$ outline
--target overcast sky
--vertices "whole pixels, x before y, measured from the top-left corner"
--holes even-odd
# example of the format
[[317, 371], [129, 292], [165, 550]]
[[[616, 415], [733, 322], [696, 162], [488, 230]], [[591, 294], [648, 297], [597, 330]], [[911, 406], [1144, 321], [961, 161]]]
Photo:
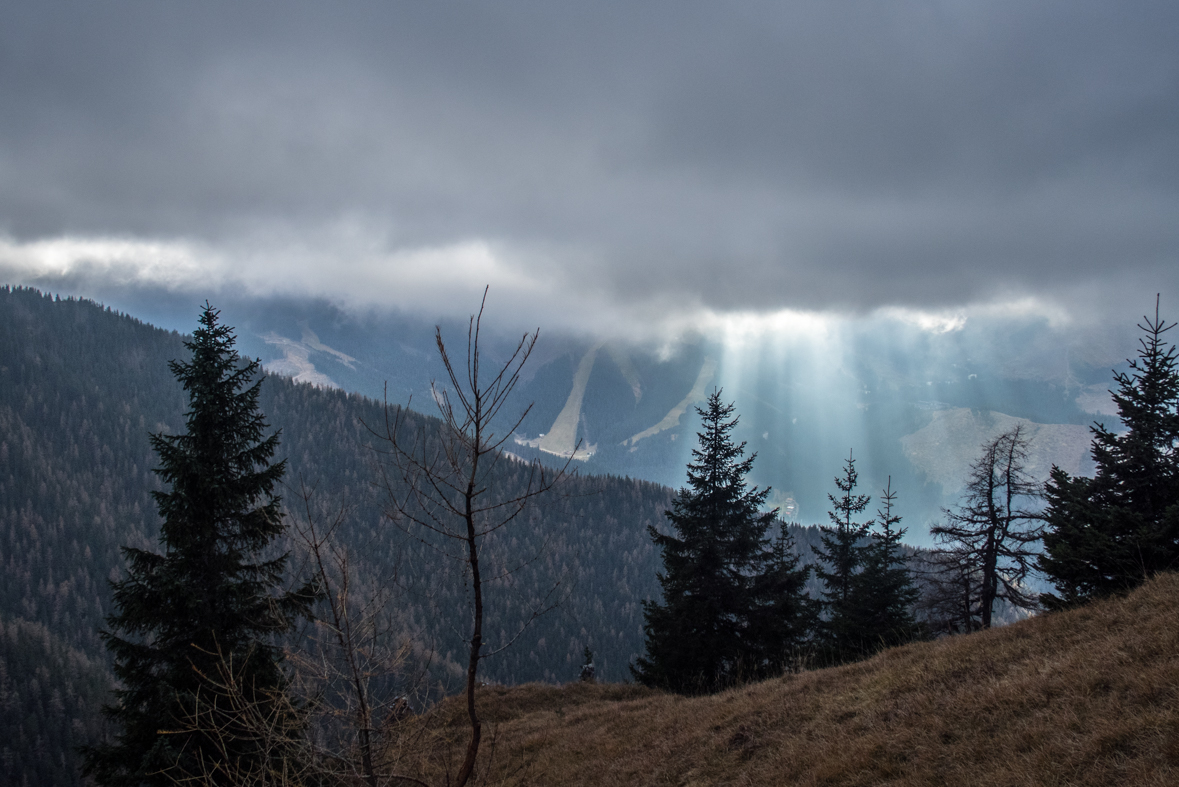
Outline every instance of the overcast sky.
[[885, 307], [942, 316], [1011, 307], [1080, 321], [1140, 315], [1158, 291], [1179, 315], [1179, 2], [890, 1], [886, 2], [426, 2], [0, 2], [0, 278], [52, 287], [56, 276], [165, 286], [215, 298], [218, 291], [324, 295], [346, 303], [468, 313], [483, 285], [542, 324], [596, 330], [782, 310], [868, 313]]

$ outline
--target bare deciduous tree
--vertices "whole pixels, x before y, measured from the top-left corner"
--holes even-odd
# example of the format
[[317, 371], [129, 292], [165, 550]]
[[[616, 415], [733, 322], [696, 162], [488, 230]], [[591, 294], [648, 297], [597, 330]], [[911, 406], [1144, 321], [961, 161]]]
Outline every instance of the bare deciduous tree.
[[921, 593], [916, 606], [918, 616], [931, 635], [970, 633], [979, 629], [979, 590], [981, 586], [976, 565], [968, 559], [968, 553], [960, 547], [944, 547], [919, 553], [916, 570]]
[[[536, 497], [550, 490], [567, 474], [569, 459], [561, 470], [548, 470], [536, 460], [529, 465], [522, 484], [509, 488], [496, 480], [497, 468], [513, 460], [503, 447], [526, 416], [530, 407], [498, 432], [493, 427], [520, 378], [521, 369], [534, 348], [539, 333], [524, 334], [507, 360], [488, 376], [481, 369], [480, 329], [487, 294], [486, 290], [478, 313], [469, 320], [465, 363], [455, 366], [445, 344], [440, 329], [436, 329], [436, 344], [450, 384], [430, 386], [442, 420], [441, 430], [410, 423], [406, 410], [386, 407], [386, 422], [376, 436], [383, 440], [382, 487], [388, 501], [387, 514], [396, 525], [460, 565], [470, 593], [468, 652], [465, 687], [470, 736], [464, 759], [455, 776], [454, 785], [462, 787], [473, 775], [482, 735], [475, 694], [480, 661], [509, 646], [519, 632], [495, 649], [484, 653], [484, 595], [490, 583], [509, 575], [529, 559], [525, 558], [513, 565], [484, 566], [484, 541], [516, 520]], [[524, 626], [551, 607], [548, 596], [535, 605]]]
[[[295, 668], [295, 683], [301, 695], [308, 698], [308, 734], [324, 744], [314, 757], [321, 772], [345, 781], [360, 779], [370, 787], [391, 780], [412, 780], [390, 771], [397, 759], [389, 756], [392, 742], [388, 727], [408, 710], [408, 694], [423, 681], [424, 669], [414, 662], [421, 660], [404, 622], [396, 614], [392, 590], [397, 584], [398, 565], [387, 567], [391, 575], [364, 581], [356, 574], [350, 553], [336, 540], [336, 533], [351, 512], [343, 505], [332, 515], [321, 519], [315, 510], [313, 490], [302, 484], [298, 494], [302, 514], [292, 517], [295, 541], [319, 587], [323, 597], [301, 646], [287, 656]], [[384, 732], [384, 763], [377, 752], [377, 739]]]
[[1024, 471], [1028, 455], [1028, 441], [1020, 424], [984, 444], [981, 456], [972, 466], [963, 502], [954, 510], [945, 509], [946, 523], [933, 526], [930, 531], [943, 547], [941, 553], [954, 553], [955, 559], [944, 563], [955, 568], [956, 577], [970, 582], [969, 597], [981, 628], [991, 627], [994, 602], [1001, 600], [1023, 609], [1035, 609], [1037, 596], [1024, 590], [1024, 583], [1039, 553], [1032, 546], [1042, 538], [1041, 486]]
[[[203, 686], [174, 728], [162, 733], [182, 735], [199, 731], [208, 747], [198, 755], [192, 770], [166, 769], [160, 773], [176, 784], [266, 787], [301, 787], [309, 784], [370, 785], [401, 782], [429, 787], [425, 781], [376, 766], [374, 760], [355, 761], [357, 753], [351, 745], [322, 746], [315, 734], [316, 719], [324, 705], [297, 699], [290, 693], [271, 690], [262, 699], [235, 668], [234, 657], [219, 648], [206, 654], [214, 670], [200, 673]], [[245, 738], [263, 755], [253, 759], [235, 758], [232, 754]]]

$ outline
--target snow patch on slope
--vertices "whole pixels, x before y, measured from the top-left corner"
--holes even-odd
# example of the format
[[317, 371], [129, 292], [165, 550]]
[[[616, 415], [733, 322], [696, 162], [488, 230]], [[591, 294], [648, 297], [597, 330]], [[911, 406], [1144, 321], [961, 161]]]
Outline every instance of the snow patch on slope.
[[701, 401], [706, 397], [705, 388], [712, 379], [718, 366], [716, 359], [706, 356], [701, 369], [693, 386], [686, 397], [680, 402], [658, 423], [623, 441], [621, 445], [630, 445], [632, 451], [639, 441], [679, 425], [680, 419], [690, 406], [697, 402]]
[[297, 382], [308, 383], [322, 387], [339, 388], [338, 384], [327, 375], [317, 370], [310, 356], [316, 352], [326, 354], [351, 369], [355, 368], [356, 359], [324, 344], [304, 320], [299, 323], [302, 330], [302, 341], [294, 340], [272, 331], [260, 337], [268, 344], [274, 346], [283, 353], [283, 358], [264, 363], [264, 367], [268, 372], [291, 377]]
[[548, 453], [567, 458], [586, 460], [593, 456], [596, 451], [596, 445], [579, 446], [577, 437], [584, 395], [597, 354], [603, 345], [599, 343], [591, 348], [582, 358], [574, 376], [572, 389], [564, 406], [550, 429], [540, 440], [538, 445], [539, 449]]

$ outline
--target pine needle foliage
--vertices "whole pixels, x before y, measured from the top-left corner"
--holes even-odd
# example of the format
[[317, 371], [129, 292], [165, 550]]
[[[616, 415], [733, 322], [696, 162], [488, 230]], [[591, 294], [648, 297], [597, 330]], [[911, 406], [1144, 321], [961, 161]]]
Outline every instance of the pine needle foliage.
[[745, 443], [736, 444], [731, 435], [738, 422], [733, 405], [722, 402], [720, 390], [714, 390], [703, 407], [697, 409], [703, 424], [687, 470], [688, 486], [680, 490], [666, 516], [675, 533], [665, 534], [650, 526], [651, 537], [662, 552], [664, 571], [658, 575], [664, 602], [644, 601], [646, 653], [632, 665], [632, 674], [642, 684], [680, 693], [695, 694], [719, 690], [745, 680], [782, 669], [790, 651], [805, 634], [809, 606], [802, 594], [808, 570], [799, 568], [789, 539], [768, 537], [777, 511], [761, 512], [770, 490], [747, 487], [746, 480], [757, 454], [744, 458]]
[[[154, 494], [161, 518], [160, 553], [125, 547], [126, 577], [112, 584], [117, 611], [107, 619], [109, 630], [102, 633], [121, 685], [106, 713], [118, 729], [113, 742], [85, 751], [85, 771], [101, 785], [162, 785], [190, 779], [219, 784], [231, 773], [255, 772], [262, 754], [249, 730], [235, 728], [233, 719], [218, 716], [211, 682], [231, 670], [231, 677], [252, 702], [284, 707], [281, 696], [287, 685], [276, 637], [290, 630], [298, 616], [306, 613], [316, 593], [309, 585], [295, 591], [282, 591], [286, 555], [265, 555], [284, 529], [275, 488], [284, 473], [285, 462], [271, 463], [280, 435], [266, 435], [267, 423], [257, 404], [261, 380], [251, 383], [259, 368], [258, 361], [243, 362], [234, 350], [233, 329], [218, 323], [219, 312], [206, 303], [190, 343], [191, 362], [173, 361], [169, 367], [189, 396], [185, 433], [150, 437], [161, 464], [155, 472], [169, 489]], [[286, 721], [293, 734], [297, 719]]]
[[871, 539], [860, 548], [861, 570], [854, 580], [859, 601], [860, 637], [866, 654], [915, 639], [919, 632], [912, 610], [920, 593], [914, 585], [912, 574], [906, 563], [901, 541], [908, 529], [900, 527], [901, 517], [895, 513], [896, 493], [891, 487], [891, 476], [880, 497], [881, 504], [870, 532]]
[[863, 635], [861, 594], [857, 579], [865, 561], [864, 539], [868, 536], [871, 520], [857, 523], [856, 518], [867, 509], [871, 496], [854, 493], [858, 480], [854, 457], [850, 452], [842, 475], [834, 478], [839, 495], [827, 494], [833, 508], [828, 513], [831, 525], [822, 526], [821, 547], [812, 548], [819, 562], [815, 573], [824, 584], [822, 600], [824, 619], [821, 625], [821, 639], [830, 656], [838, 660], [853, 658], [862, 651]]
[[1130, 361], [1130, 373], [1114, 373], [1116, 391], [1111, 391], [1124, 430], [1115, 433], [1099, 423], [1091, 428], [1094, 437], [1091, 452], [1097, 469], [1094, 478], [1074, 477], [1054, 466], [1045, 488], [1047, 525], [1040, 567], [1054, 583], [1057, 593], [1042, 596], [1043, 605], [1054, 610], [1132, 588], [1158, 572], [1179, 569], [1179, 357], [1175, 345], [1166, 345], [1164, 334], [1176, 326], [1160, 318], [1157, 298], [1154, 318], [1143, 317], [1138, 357]]

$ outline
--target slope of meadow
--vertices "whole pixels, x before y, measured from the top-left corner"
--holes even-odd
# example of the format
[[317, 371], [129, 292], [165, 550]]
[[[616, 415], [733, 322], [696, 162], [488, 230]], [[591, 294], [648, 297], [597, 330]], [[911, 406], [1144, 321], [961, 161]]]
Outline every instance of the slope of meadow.
[[[491, 724], [483, 739], [495, 741], [488, 783], [547, 785], [782, 785], [1179, 785], [1179, 574], [1157, 578], [1129, 596], [976, 634], [892, 649], [862, 663], [793, 675], [707, 697], [683, 698], [620, 685], [487, 687], [481, 695], [483, 714]], [[432, 724], [440, 742], [427, 772], [462, 753], [464, 708], [455, 698], [438, 708]], [[452, 750], [440, 743], [453, 734]]]

